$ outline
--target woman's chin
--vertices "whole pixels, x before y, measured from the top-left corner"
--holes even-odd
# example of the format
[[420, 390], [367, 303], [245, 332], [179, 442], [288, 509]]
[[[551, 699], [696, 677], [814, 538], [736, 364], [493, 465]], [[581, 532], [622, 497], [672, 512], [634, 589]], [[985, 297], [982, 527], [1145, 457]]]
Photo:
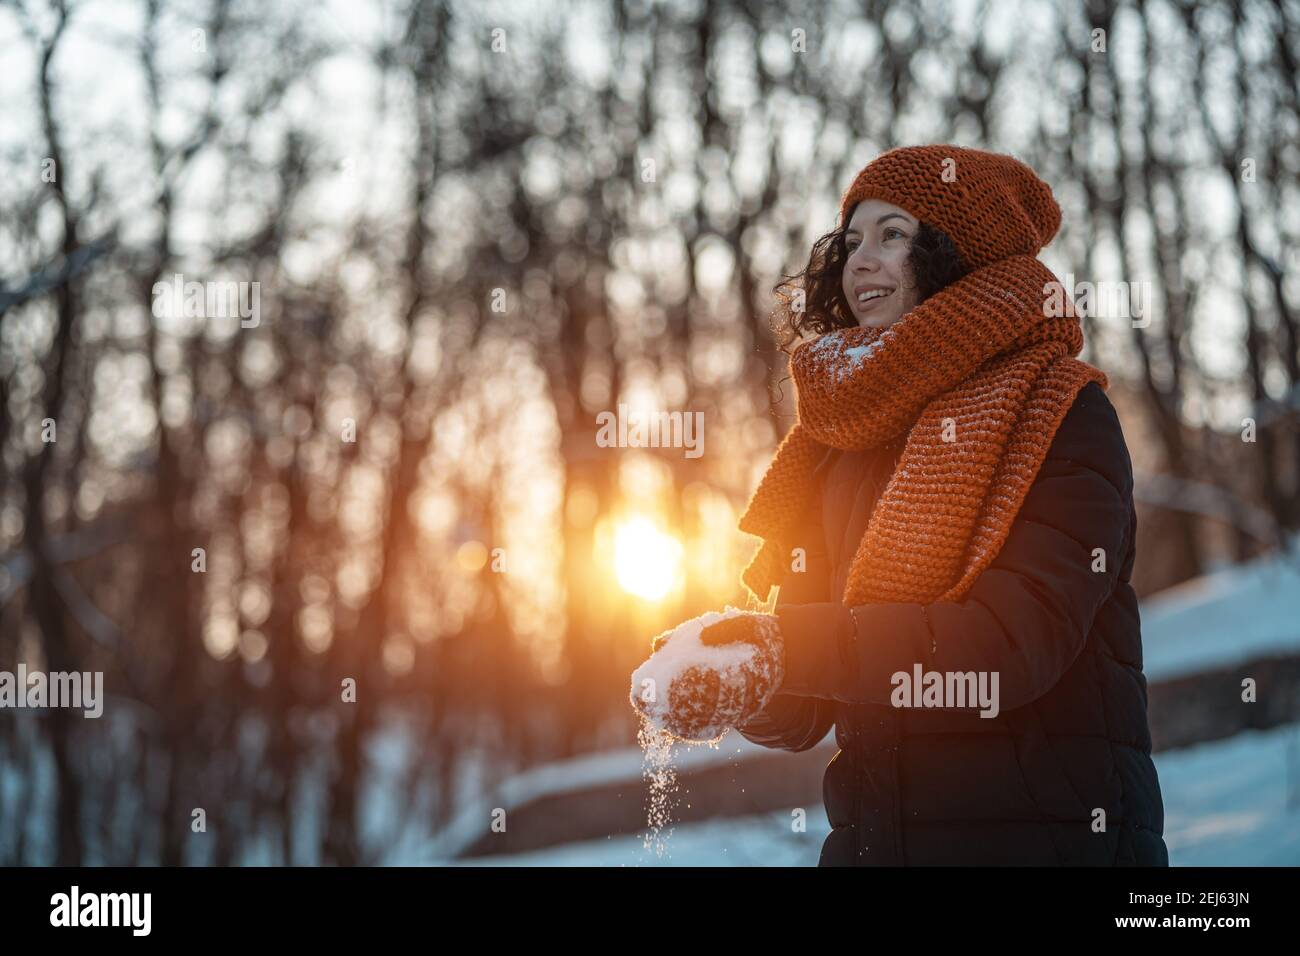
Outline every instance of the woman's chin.
[[860, 327], [885, 328], [897, 321], [902, 316], [892, 313], [885, 315], [877, 315], [873, 314], [859, 315], [856, 317]]

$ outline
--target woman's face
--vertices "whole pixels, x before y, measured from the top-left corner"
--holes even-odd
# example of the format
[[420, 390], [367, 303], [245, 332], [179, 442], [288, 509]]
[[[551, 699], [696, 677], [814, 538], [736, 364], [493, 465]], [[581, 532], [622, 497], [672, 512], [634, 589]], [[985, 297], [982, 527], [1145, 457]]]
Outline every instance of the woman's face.
[[842, 288], [859, 326], [889, 327], [915, 306], [917, 298], [915, 286], [907, 261], [911, 242], [919, 227], [919, 221], [900, 207], [875, 199], [858, 202], [851, 216], [845, 236], [847, 257], [842, 274]]

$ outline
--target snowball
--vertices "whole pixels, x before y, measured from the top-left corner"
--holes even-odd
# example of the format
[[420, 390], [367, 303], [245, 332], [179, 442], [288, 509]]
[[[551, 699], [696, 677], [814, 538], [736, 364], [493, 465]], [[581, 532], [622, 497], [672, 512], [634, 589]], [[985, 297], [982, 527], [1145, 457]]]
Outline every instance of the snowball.
[[[670, 686], [688, 667], [701, 667], [717, 671], [725, 683], [729, 677], [735, 676], [756, 655], [756, 648], [748, 642], [735, 642], [714, 646], [702, 644], [699, 637], [704, 628], [726, 619], [751, 613], [728, 606], [721, 612], [711, 611], [681, 624], [672, 630], [666, 643], [632, 674], [632, 696], [638, 707], [655, 730], [665, 732]], [[646, 701], [642, 696], [647, 687], [646, 681], [653, 681], [654, 701]], [[721, 736], [726, 727], [719, 727], [713, 737]]]

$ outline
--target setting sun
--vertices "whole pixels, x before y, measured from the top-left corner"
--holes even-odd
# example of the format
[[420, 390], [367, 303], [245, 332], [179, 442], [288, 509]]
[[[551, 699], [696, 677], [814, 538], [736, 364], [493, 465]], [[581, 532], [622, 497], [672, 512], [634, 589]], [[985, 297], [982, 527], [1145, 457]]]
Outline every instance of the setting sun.
[[615, 533], [614, 563], [615, 575], [621, 587], [628, 592], [648, 600], [660, 600], [673, 586], [679, 573], [682, 547], [677, 539], [663, 532], [649, 518], [637, 517], [621, 523]]

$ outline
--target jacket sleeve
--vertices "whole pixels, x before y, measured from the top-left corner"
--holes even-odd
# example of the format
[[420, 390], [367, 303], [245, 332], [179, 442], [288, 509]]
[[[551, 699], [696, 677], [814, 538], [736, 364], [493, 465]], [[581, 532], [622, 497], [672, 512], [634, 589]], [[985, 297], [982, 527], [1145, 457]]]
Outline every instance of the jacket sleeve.
[[850, 609], [831, 601], [778, 610], [787, 649], [786, 675], [781, 692], [847, 702], [889, 706], [896, 672], [911, 674], [918, 663], [925, 672], [998, 672], [1000, 709], [1009, 710], [1031, 703], [1051, 689], [1081, 653], [1097, 611], [1113, 591], [1129, 545], [1132, 480], [1131, 464], [1116, 413], [1101, 388], [1092, 383], [1084, 387], [1062, 423], [1000, 551], [960, 602], [867, 604]]
[[[834, 723], [835, 702], [812, 696], [789, 694], [777, 691], [764, 709], [744, 724], [736, 727], [737, 732], [752, 742], [770, 748], [799, 752], [812, 748], [823, 739]], [[820, 493], [811, 494], [802, 539], [795, 546], [804, 549], [804, 564], [797, 564], [793, 554], [780, 588], [776, 609], [778, 615], [783, 608], [811, 602], [827, 602], [830, 596], [830, 567], [821, 518], [822, 509]]]

